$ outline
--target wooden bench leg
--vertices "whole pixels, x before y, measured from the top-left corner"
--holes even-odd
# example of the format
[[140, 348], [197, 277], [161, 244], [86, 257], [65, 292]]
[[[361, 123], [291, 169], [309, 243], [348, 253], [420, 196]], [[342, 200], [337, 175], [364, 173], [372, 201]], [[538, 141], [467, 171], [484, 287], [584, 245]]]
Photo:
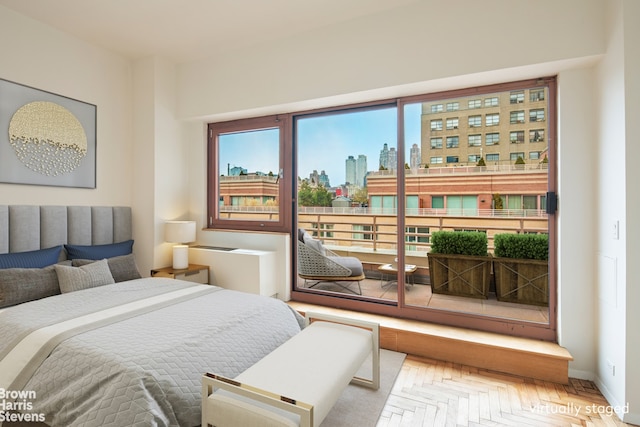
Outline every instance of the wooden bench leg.
[[379, 334], [379, 325], [378, 323], [321, 313], [311, 312], [305, 312], [305, 321], [307, 325], [316, 320], [321, 321], [325, 321], [342, 324], [350, 326], [358, 327], [372, 331], [372, 379], [367, 379], [358, 377], [354, 377], [351, 382], [360, 385], [375, 389], [379, 389], [380, 383], [380, 357]]

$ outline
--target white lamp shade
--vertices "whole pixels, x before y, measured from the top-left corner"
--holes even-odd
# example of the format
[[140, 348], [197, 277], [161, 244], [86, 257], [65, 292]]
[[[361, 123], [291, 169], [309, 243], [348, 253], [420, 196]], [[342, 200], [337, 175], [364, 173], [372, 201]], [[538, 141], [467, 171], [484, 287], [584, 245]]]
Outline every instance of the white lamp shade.
[[194, 242], [196, 239], [196, 221], [167, 221], [165, 224], [165, 241], [176, 243], [185, 243]]

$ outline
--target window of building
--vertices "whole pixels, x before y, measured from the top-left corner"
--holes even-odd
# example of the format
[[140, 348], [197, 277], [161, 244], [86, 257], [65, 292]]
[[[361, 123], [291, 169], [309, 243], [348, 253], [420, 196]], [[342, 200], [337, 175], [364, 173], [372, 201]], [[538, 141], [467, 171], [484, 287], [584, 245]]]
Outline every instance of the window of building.
[[459, 163], [459, 156], [447, 156], [446, 158], [446, 162], [449, 163]]
[[431, 207], [434, 209], [444, 209], [444, 196], [432, 196], [431, 199]]
[[457, 148], [459, 145], [459, 137], [457, 136], [449, 136], [451, 137], [446, 137], [446, 148]]
[[513, 111], [511, 112], [510, 113], [510, 124], [526, 123], [525, 122], [525, 112], [523, 111]]
[[519, 158], [525, 159], [525, 155], [524, 152], [512, 152], [514, 153], [510, 153], [510, 159], [511, 161], [515, 161]]
[[544, 141], [544, 137], [545, 131], [544, 129], [536, 129], [534, 130], [530, 130], [529, 133], [529, 142], [540, 142]]
[[491, 98], [486, 98], [484, 101], [484, 106], [487, 107], [491, 107], [498, 106], [499, 104], [499, 98], [497, 97], [489, 97]]
[[443, 146], [443, 141], [442, 137], [436, 137], [430, 139], [430, 143], [431, 149], [441, 149]]
[[442, 130], [443, 128], [443, 123], [442, 119], [437, 119], [439, 120], [431, 120], [430, 123], [430, 128], [432, 131], [435, 130]]
[[473, 116], [469, 116], [468, 119], [468, 126], [471, 127], [481, 127], [482, 123], [482, 116], [480, 115], [475, 115]]
[[[208, 159], [208, 208], [209, 216], [208, 226], [217, 229], [261, 229], [267, 231], [281, 231], [287, 229], [289, 215], [287, 207], [288, 181], [279, 179], [285, 167], [284, 133], [289, 122], [287, 117], [269, 116], [259, 118], [209, 124]], [[250, 159], [246, 153], [261, 153], [259, 157]]]
[[446, 121], [446, 128], [447, 130], [458, 129], [459, 123], [459, 119], [457, 118], [448, 118]]
[[483, 135], [479, 134], [468, 135], [468, 145], [471, 146], [481, 146], [482, 144], [482, 136]]
[[431, 106], [431, 113], [434, 113], [443, 112], [443, 104], [435, 104]]
[[499, 144], [499, 133], [487, 133], [485, 136], [485, 144], [488, 146], [495, 145]]
[[373, 240], [373, 225], [353, 224], [351, 229], [355, 232], [351, 234], [354, 240]]
[[499, 162], [499, 153], [490, 153], [486, 155], [486, 161], [489, 162]]
[[459, 110], [459, 102], [451, 102], [446, 104], [446, 110], [449, 111], [455, 111]]
[[510, 104], [524, 103], [524, 91], [515, 91], [510, 93]]
[[410, 226], [405, 228], [405, 241], [409, 243], [413, 242], [424, 243], [429, 243], [429, 235], [430, 229], [427, 227], [420, 227]]
[[494, 113], [492, 114], [486, 114], [485, 119], [485, 126], [495, 126], [499, 125], [499, 113]]
[[530, 101], [533, 102], [543, 101], [545, 98], [545, 90], [543, 89], [531, 89], [530, 92]]
[[511, 132], [510, 133], [510, 141], [512, 144], [515, 143], [524, 143], [524, 131], [513, 131]]
[[472, 154], [468, 155], [468, 162], [471, 163], [476, 163], [480, 160], [481, 156], [478, 154]]
[[544, 121], [545, 119], [545, 110], [543, 109], [533, 109], [529, 111], [529, 114], [530, 122], [535, 122]]
[[470, 109], [481, 108], [482, 106], [482, 100], [480, 99], [475, 99], [473, 100], [469, 100], [468, 103], [468, 108]]
[[531, 151], [533, 152], [529, 152], [529, 159], [532, 160], [539, 160], [540, 158], [540, 154], [542, 154], [538, 151]]
[[430, 158], [430, 163], [433, 164], [442, 164], [443, 162], [443, 158], [440, 156], [435, 156]]

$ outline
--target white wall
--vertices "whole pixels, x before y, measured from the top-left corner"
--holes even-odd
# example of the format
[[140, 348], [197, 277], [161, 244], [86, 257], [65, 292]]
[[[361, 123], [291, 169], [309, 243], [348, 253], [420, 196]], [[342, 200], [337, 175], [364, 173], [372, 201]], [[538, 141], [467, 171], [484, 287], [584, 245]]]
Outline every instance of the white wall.
[[0, 199], [3, 204], [24, 204], [131, 205], [132, 153], [131, 66], [129, 62], [118, 56], [71, 37], [59, 31], [26, 18], [0, 5], [0, 78], [97, 105], [97, 189], [79, 189], [8, 184], [0, 184]]
[[640, 144], [638, 140], [640, 133], [640, 83], [640, 73], [640, 25], [640, 2], [633, 0], [625, 0], [623, 12], [625, 59], [625, 116], [626, 139], [625, 154], [626, 168], [625, 185], [627, 189], [626, 196], [626, 218], [624, 234], [626, 238], [626, 274], [625, 278], [626, 288], [626, 315], [624, 322], [626, 332], [625, 403], [629, 403], [631, 413], [625, 418], [628, 422], [640, 425], [640, 347], [640, 334], [637, 327], [640, 323], [640, 290], [637, 267], [634, 262], [640, 259], [640, 224], [637, 220], [640, 216], [640, 199], [637, 188], [638, 183], [637, 160], [640, 156]]

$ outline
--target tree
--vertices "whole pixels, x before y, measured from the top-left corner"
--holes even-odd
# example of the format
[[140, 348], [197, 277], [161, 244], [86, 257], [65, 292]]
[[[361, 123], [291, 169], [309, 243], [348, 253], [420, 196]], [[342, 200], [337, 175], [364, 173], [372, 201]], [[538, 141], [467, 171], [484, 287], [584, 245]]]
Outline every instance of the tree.
[[519, 155], [515, 162], [515, 165], [524, 165], [525, 163], [524, 159], [520, 156]]
[[331, 206], [332, 197], [326, 188], [322, 185], [313, 188], [306, 180], [301, 183], [298, 193], [298, 202], [299, 206], [304, 206], [308, 207], [317, 206], [321, 206], [326, 207]]
[[504, 208], [503, 204], [503, 200], [500, 194], [496, 193], [492, 195], [493, 205], [493, 209], [497, 210], [501, 210]]
[[481, 166], [482, 167], [486, 166], [486, 165], [485, 161], [483, 157], [481, 157], [477, 163], [477, 166]]
[[353, 197], [352, 198], [353, 201], [361, 205], [368, 204], [368, 192], [366, 188], [359, 188], [355, 193]]

